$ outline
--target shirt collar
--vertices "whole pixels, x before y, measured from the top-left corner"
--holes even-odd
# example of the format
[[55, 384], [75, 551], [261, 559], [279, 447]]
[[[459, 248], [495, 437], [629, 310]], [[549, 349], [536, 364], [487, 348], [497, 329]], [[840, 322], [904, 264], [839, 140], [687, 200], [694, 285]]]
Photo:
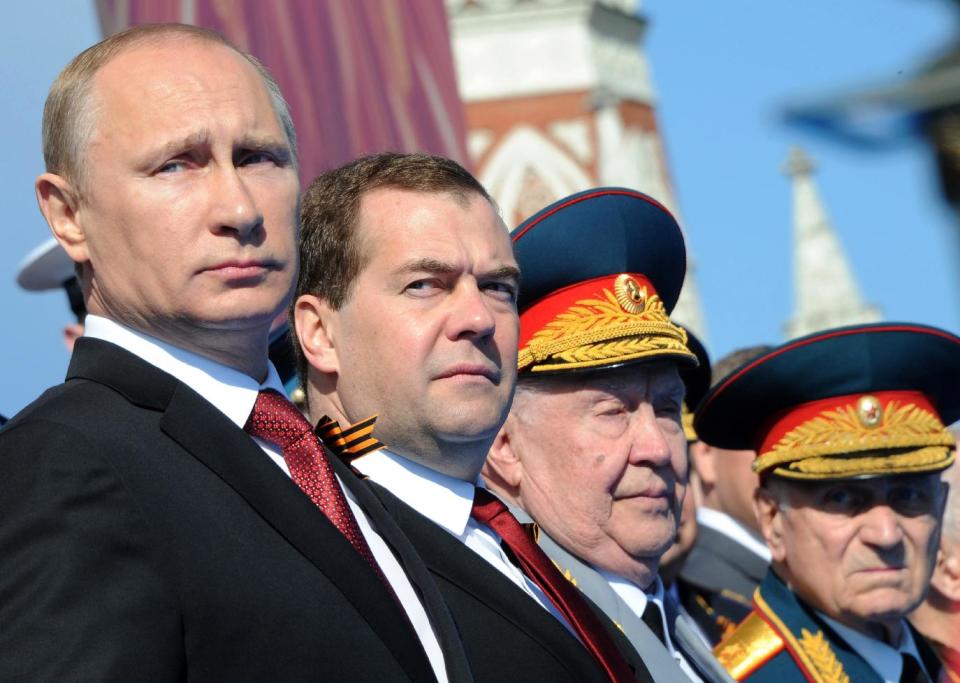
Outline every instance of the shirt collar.
[[899, 644], [895, 647], [875, 638], [868, 636], [837, 621], [818, 611], [817, 614], [856, 652], [886, 681], [899, 681], [901, 675], [903, 662], [900, 654], [904, 653], [912, 655], [922, 667], [924, 667], [910, 629], [905, 622], [901, 623]]
[[771, 559], [770, 551], [763, 541], [758, 538], [756, 534], [731, 516], [719, 511], [704, 506], [697, 509], [697, 522], [714, 530], [730, 538], [762, 559], [769, 563]]
[[285, 396], [283, 386], [278, 374], [272, 363], [268, 363], [268, 376], [262, 384], [244, 373], [105, 318], [88, 314], [85, 320], [84, 336], [110, 342], [119, 346], [184, 383], [227, 416], [233, 422], [242, 429], [252, 411], [259, 391], [263, 389], [272, 389]]
[[666, 620], [666, 612], [664, 603], [665, 591], [662, 581], [658, 575], [646, 591], [621, 576], [602, 570], [598, 569], [598, 573], [605, 579], [612, 589], [634, 613], [641, 620], [649, 600], [658, 606], [668, 647], [672, 650], [672, 646], [669, 629]]
[[464, 536], [471, 515], [475, 484], [427, 468], [384, 448], [358, 458], [352, 462], [353, 467], [374, 482], [384, 487], [418, 512], [458, 537]]

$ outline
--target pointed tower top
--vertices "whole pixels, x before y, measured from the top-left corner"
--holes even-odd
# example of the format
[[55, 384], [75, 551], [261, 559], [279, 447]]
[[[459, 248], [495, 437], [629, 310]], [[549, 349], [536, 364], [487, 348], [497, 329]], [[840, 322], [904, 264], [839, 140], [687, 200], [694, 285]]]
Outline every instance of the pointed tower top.
[[813, 162], [802, 149], [795, 147], [791, 151], [783, 170], [791, 179], [793, 190], [793, 212], [794, 312], [786, 327], [787, 338], [792, 338], [829, 328], [851, 324], [873, 322], [880, 319], [880, 312], [863, 301], [858, 284], [839, 238], [826, 212], [811, 174], [814, 168]]
[[816, 170], [816, 166], [813, 161], [802, 148], [795, 146], [791, 148], [788, 158], [783, 165], [783, 173], [789, 177], [795, 177], [805, 175], [810, 175]]

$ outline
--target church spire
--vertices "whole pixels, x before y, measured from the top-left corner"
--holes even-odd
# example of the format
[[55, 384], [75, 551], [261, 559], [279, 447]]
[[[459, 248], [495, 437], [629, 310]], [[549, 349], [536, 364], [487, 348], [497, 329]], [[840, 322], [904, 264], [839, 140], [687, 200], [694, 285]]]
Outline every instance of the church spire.
[[793, 338], [831, 327], [876, 321], [880, 319], [880, 311], [864, 302], [843, 248], [822, 204], [812, 176], [816, 166], [803, 150], [795, 147], [791, 151], [783, 171], [792, 180], [793, 196], [794, 313], [784, 327], [788, 338]]

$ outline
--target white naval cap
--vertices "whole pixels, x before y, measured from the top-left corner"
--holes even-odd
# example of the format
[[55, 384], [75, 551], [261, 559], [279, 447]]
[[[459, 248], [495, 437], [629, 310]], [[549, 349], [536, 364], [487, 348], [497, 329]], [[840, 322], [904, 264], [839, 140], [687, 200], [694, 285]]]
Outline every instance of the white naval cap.
[[56, 239], [51, 238], [31, 251], [20, 264], [16, 280], [21, 288], [32, 291], [41, 291], [62, 288], [67, 280], [75, 276], [74, 263], [67, 255]]

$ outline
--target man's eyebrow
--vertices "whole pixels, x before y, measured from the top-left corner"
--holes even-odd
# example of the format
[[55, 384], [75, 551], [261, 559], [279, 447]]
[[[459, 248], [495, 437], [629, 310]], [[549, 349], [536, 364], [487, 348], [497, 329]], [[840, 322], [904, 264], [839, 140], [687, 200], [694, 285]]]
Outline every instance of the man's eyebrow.
[[247, 136], [240, 139], [235, 146], [239, 150], [268, 151], [276, 155], [289, 157], [293, 155], [289, 144], [284, 138], [271, 135], [263, 136]]
[[395, 270], [399, 274], [406, 274], [418, 272], [424, 272], [432, 274], [450, 274], [457, 270], [453, 265], [433, 258], [425, 257], [407, 261]]
[[515, 266], [504, 265], [486, 273], [482, 276], [488, 279], [501, 280], [506, 280], [513, 279], [518, 285], [521, 281], [521, 271]]
[[[428, 257], [411, 260], [403, 264], [395, 271], [399, 274], [407, 274], [417, 272], [422, 272], [441, 275], [456, 273], [459, 269], [449, 263]], [[516, 266], [504, 265], [480, 274], [480, 279], [495, 279], [500, 280], [513, 279], [519, 283], [521, 276], [520, 270]]]
[[[151, 158], [155, 159], [171, 157], [190, 149], [209, 145], [212, 138], [210, 130], [205, 128], [191, 132], [180, 138], [169, 140], [151, 153]], [[270, 135], [265, 136], [246, 136], [236, 141], [235, 148], [239, 150], [268, 151], [280, 157], [287, 158], [293, 156], [289, 145], [285, 139]]]
[[159, 146], [150, 153], [151, 158], [167, 158], [183, 152], [188, 149], [209, 144], [211, 137], [209, 129], [201, 129], [192, 132], [182, 137], [168, 141]]

